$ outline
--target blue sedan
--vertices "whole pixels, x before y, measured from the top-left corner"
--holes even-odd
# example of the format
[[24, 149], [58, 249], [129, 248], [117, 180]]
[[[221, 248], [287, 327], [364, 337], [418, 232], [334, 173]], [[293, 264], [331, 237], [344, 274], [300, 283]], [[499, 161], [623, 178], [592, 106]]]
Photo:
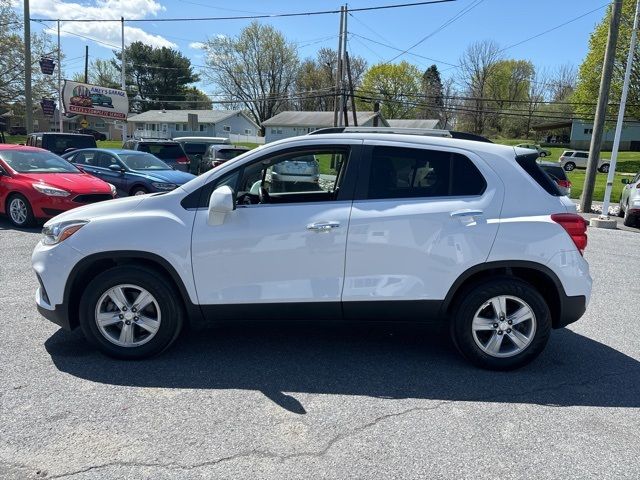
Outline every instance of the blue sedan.
[[79, 149], [62, 155], [69, 161], [86, 172], [114, 185], [119, 196], [140, 195], [153, 192], [162, 192], [172, 190], [196, 177], [189, 173], [175, 170], [152, 154], [139, 151], [119, 149]]

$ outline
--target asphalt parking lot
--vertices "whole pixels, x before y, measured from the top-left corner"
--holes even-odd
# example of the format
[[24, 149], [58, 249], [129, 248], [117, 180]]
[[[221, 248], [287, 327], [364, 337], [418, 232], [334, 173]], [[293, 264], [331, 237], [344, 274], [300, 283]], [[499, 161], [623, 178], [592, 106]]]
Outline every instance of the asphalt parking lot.
[[387, 328], [266, 325], [229, 327], [191, 332], [161, 358], [130, 363], [108, 359], [86, 345], [79, 332], [65, 333], [38, 315], [33, 302], [36, 280], [30, 269], [30, 252], [39, 238], [38, 231], [16, 231], [0, 218], [0, 398], [0, 478], [141, 479], [198, 478], [591, 478], [640, 479], [640, 231], [590, 230], [587, 254], [594, 280], [593, 298], [586, 314], [578, 323], [554, 333], [546, 350], [536, 362], [516, 372], [497, 373], [478, 370], [461, 360], [438, 332]]

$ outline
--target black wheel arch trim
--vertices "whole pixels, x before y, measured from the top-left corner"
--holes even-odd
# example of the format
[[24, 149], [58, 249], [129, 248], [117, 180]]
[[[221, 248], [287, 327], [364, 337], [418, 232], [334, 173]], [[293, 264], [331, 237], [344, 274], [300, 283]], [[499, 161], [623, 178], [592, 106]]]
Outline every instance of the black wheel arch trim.
[[513, 268], [534, 270], [547, 276], [553, 283], [556, 289], [558, 296], [560, 310], [553, 320], [553, 328], [560, 328], [576, 321], [583, 315], [586, 309], [586, 297], [582, 296], [568, 296], [560, 280], [553, 270], [546, 266], [537, 262], [522, 260], [516, 261], [509, 260], [501, 261], [487, 262], [473, 266], [468, 269], [459, 276], [450, 288], [441, 306], [440, 316], [445, 319], [455, 297], [461, 290], [466, 281], [475, 275], [484, 272], [503, 269], [508, 270]]
[[131, 250], [118, 250], [95, 253], [83, 258], [74, 266], [69, 275], [64, 289], [62, 305], [56, 305], [56, 310], [61, 308], [63, 312], [67, 313], [69, 317], [65, 327], [70, 330], [78, 326], [77, 312], [70, 311], [70, 305], [72, 293], [72, 289], [79, 276], [85, 273], [94, 265], [98, 262], [108, 260], [115, 262], [117, 264], [126, 264], [125, 260], [131, 260], [135, 261], [137, 259], [156, 264], [167, 273], [178, 288], [180, 295], [186, 310], [187, 318], [193, 317], [197, 320], [202, 319], [202, 313], [200, 307], [192, 302], [188, 292], [181, 277], [171, 263], [159, 255], [150, 252]]

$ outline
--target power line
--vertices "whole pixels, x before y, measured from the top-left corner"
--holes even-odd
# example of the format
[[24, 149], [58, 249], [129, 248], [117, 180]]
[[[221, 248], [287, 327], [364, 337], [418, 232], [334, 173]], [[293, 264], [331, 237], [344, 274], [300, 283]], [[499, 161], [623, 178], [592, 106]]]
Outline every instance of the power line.
[[437, 28], [437, 29], [427, 35], [406, 49], [402, 51], [384, 63], [390, 63], [426, 41], [451, 24], [468, 13], [477, 6], [485, 0], [474, 0], [473, 2], [459, 12]]
[[[376, 44], [398, 51], [402, 51], [403, 49], [396, 47], [392, 45], [386, 44], [364, 36], [354, 32], [348, 32], [352, 35], [363, 39]], [[437, 63], [448, 65], [455, 67], [460, 66], [455, 64], [422, 55], [416, 54], [408, 51], [408, 54]]]
[[[126, 23], [163, 22], [190, 21], [210, 21], [233, 20], [247, 20], [271, 18], [278, 18], [338, 14], [341, 10], [326, 10], [322, 11], [295, 12], [275, 14], [249, 15], [241, 16], [199, 17], [175, 18], [155, 18], [133, 19], [126, 19]], [[372, 7], [365, 7], [350, 9], [351, 12], [372, 11], [427, 5], [452, 2], [457, 0], [427, 0], [418, 2], [395, 4], [384, 5]], [[31, 18], [30, 21], [51, 22], [61, 21], [68, 22], [121, 22], [121, 19], [43, 19]]]

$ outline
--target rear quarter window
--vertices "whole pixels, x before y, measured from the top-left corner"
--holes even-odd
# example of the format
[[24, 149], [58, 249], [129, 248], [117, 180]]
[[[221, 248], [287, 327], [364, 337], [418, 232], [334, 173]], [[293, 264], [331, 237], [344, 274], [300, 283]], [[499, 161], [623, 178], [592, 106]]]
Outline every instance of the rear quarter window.
[[543, 170], [537, 162], [538, 154], [534, 153], [535, 154], [517, 155], [516, 157], [516, 161], [525, 172], [549, 194], [555, 196], [563, 196], [557, 185]]
[[440, 197], [447, 196], [477, 196], [482, 194], [486, 188], [486, 182], [481, 173], [471, 160], [465, 156], [457, 153], [423, 149], [388, 147], [374, 147], [372, 153], [371, 166], [369, 174], [367, 198], [372, 199]]

